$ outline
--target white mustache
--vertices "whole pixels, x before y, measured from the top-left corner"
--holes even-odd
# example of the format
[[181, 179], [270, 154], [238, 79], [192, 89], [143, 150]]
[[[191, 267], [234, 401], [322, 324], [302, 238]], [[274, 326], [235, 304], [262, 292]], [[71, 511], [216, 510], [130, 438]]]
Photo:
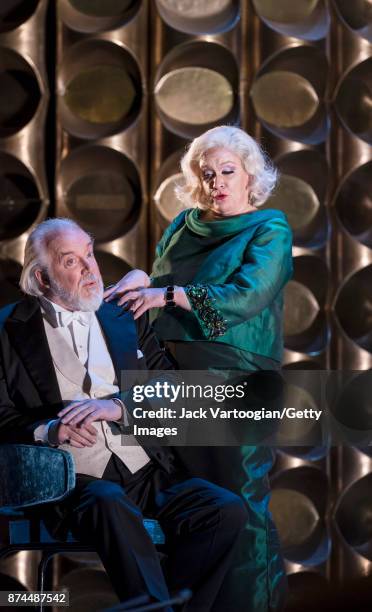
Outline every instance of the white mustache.
[[91, 282], [95, 282], [97, 285], [99, 284], [98, 279], [94, 274], [90, 273], [88, 276], [84, 277], [81, 282], [81, 286], [83, 286]]

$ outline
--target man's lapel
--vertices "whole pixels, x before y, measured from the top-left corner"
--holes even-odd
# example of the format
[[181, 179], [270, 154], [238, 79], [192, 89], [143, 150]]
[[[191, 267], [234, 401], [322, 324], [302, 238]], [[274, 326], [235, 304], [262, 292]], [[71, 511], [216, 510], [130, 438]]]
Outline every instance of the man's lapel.
[[138, 369], [138, 362], [137, 353], [138, 343], [136, 326], [131, 312], [124, 312], [122, 308], [112, 303], [103, 302], [96, 314], [105, 336], [109, 351], [114, 367], [118, 383], [120, 386], [122, 372], [128, 370], [134, 370]]
[[[43, 404], [62, 404], [61, 397], [38, 300], [32, 297], [27, 297], [18, 304], [6, 322], [5, 327], [12, 343], [37, 389]], [[136, 370], [138, 366], [137, 352], [138, 344], [136, 327], [132, 314], [113, 304], [103, 302], [96, 314], [103, 331], [113, 363], [117, 379], [120, 386], [122, 371], [131, 370]]]
[[44, 405], [62, 404], [61, 397], [55, 372], [52, 359], [47, 340], [40, 308], [37, 298], [27, 297], [17, 305], [10, 316], [5, 323], [5, 327], [12, 343], [37, 389], [40, 395], [41, 400]]

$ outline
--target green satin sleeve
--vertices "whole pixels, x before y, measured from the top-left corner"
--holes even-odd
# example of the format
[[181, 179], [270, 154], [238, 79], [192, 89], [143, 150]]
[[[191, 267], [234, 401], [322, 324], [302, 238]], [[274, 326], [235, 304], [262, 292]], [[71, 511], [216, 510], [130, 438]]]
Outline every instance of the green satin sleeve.
[[238, 270], [229, 277], [228, 281], [222, 284], [197, 283], [187, 286], [185, 290], [194, 313], [206, 338], [211, 339], [224, 335], [231, 327], [238, 325], [257, 315], [272, 303], [292, 274], [292, 233], [286, 221], [280, 218], [274, 218], [258, 229], [254, 237], [249, 243], [245, 252], [244, 261]]

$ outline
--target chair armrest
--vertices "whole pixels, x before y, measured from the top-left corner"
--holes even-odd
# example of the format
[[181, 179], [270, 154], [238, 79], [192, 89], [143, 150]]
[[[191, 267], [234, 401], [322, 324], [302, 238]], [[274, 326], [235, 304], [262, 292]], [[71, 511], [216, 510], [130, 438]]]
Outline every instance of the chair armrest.
[[12, 509], [22, 508], [61, 500], [71, 492], [75, 485], [75, 469], [72, 455], [68, 452], [61, 449], [57, 449], [44, 446], [17, 444], [0, 445], [0, 463], [2, 470], [2, 476], [0, 480], [0, 512], [6, 512]]

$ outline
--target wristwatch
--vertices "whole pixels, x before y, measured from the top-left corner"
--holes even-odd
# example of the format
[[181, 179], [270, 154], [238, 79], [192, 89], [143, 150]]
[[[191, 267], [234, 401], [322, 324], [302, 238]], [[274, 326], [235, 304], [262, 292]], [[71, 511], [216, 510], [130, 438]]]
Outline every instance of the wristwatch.
[[173, 285], [169, 285], [171, 286], [167, 286], [165, 293], [165, 308], [167, 309], [171, 309], [175, 307], [176, 305], [174, 298], [174, 292], [175, 290]]

